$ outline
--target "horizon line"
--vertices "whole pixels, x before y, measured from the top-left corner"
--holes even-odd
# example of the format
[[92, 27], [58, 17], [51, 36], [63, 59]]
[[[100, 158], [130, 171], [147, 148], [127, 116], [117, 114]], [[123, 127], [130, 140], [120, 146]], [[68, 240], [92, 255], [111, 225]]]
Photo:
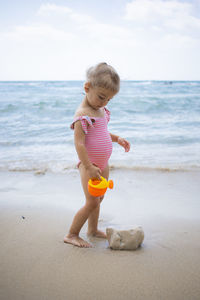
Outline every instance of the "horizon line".
[[[63, 79], [55, 80], [46, 80], [48, 79], [37, 80], [33, 79], [35, 80], [0, 80], [0, 82], [59, 82], [76, 81], [85, 81], [85, 79], [69, 79], [61, 80]], [[163, 81], [168, 82], [185, 81], [200, 81], [200, 79], [183, 79], [185, 80], [181, 79], [123, 79], [119, 80], [122, 82], [127, 81], [134, 81], [138, 82], [143, 81]]]

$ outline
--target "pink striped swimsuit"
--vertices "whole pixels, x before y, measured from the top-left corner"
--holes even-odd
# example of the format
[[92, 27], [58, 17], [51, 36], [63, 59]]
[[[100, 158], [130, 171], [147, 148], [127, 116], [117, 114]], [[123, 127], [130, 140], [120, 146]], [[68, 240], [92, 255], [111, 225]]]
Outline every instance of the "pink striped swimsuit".
[[[87, 150], [88, 156], [90, 161], [97, 166], [102, 170], [104, 170], [107, 165], [112, 152], [112, 140], [107, 128], [107, 123], [109, 122], [110, 118], [110, 112], [108, 109], [104, 108], [104, 117], [96, 117], [80, 116], [74, 119], [73, 123], [71, 125], [71, 129], [74, 129], [74, 123], [80, 120], [82, 125], [83, 130], [85, 134], [85, 146]], [[78, 165], [79, 167], [80, 162], [80, 160]]]

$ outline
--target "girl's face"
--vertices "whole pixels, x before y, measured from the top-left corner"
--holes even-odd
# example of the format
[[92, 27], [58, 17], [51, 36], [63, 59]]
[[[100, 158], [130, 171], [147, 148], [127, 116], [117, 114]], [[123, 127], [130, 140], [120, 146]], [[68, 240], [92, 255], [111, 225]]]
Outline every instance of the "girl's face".
[[107, 104], [113, 97], [116, 93], [108, 89], [103, 88], [99, 87], [92, 87], [89, 85], [85, 84], [85, 89], [87, 100], [89, 104], [92, 108], [97, 110], [102, 107], [106, 106]]

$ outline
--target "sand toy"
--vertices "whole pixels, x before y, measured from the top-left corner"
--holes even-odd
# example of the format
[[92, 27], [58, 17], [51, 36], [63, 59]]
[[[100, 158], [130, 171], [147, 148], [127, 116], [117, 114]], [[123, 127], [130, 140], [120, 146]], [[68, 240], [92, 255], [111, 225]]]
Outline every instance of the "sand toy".
[[104, 195], [107, 189], [108, 188], [113, 189], [113, 187], [114, 185], [112, 180], [107, 181], [104, 177], [101, 176], [101, 180], [94, 179], [90, 179], [88, 182], [88, 190], [91, 195], [96, 197]]

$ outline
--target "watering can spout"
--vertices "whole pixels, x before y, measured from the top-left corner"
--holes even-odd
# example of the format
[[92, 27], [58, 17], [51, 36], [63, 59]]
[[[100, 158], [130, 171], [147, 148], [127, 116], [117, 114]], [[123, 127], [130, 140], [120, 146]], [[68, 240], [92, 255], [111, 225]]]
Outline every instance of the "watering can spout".
[[113, 189], [114, 184], [113, 181], [114, 180], [109, 180], [108, 182], [109, 186], [107, 186], [111, 189]]

